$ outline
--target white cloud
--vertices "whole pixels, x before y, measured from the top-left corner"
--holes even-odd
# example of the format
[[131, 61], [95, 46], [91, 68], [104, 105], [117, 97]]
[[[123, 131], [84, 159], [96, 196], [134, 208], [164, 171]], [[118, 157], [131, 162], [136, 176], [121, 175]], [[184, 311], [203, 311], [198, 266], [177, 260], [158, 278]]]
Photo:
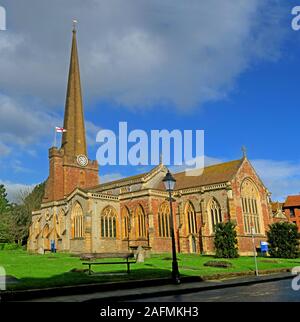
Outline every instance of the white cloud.
[[7, 194], [8, 200], [11, 202], [18, 202], [20, 199], [20, 195], [25, 192], [31, 192], [33, 189], [35, 185], [34, 184], [30, 185], [18, 183], [14, 183], [9, 181], [4, 181], [0, 180], [0, 184], [2, 184], [5, 186]]
[[[178, 108], [183, 109], [212, 100], [224, 98], [233, 87], [236, 78], [254, 62], [260, 59], [274, 59], [278, 56], [282, 37], [280, 26], [281, 11], [274, 0], [269, 1], [268, 6], [257, 0], [220, 0], [183, 2], [178, 0], [154, 1], [138, 0], [100, 0], [90, 0], [88, 4], [78, 0], [52, 1], [50, 5], [42, 1], [28, 0], [17, 4], [11, 1], [3, 0], [2, 3], [10, 17], [6, 31], [1, 34], [0, 43], [0, 116], [0, 155], [6, 155], [14, 150], [16, 145], [24, 147], [47, 140], [47, 146], [53, 137], [53, 127], [62, 124], [61, 114], [64, 105], [68, 71], [71, 34], [71, 21], [75, 16], [79, 21], [78, 39], [83, 91], [85, 101], [108, 100], [130, 108], [141, 108], [150, 107], [158, 103], [174, 103]], [[86, 121], [88, 145], [94, 145], [98, 126]]]
[[[11, 153], [16, 146], [26, 147], [26, 152], [32, 156], [36, 155], [36, 151], [33, 149], [28, 149], [28, 145], [30, 145], [41, 142], [44, 140], [53, 143], [54, 137], [54, 130], [55, 126], [61, 126], [63, 119], [57, 114], [52, 113], [44, 109], [40, 109], [37, 103], [31, 102], [27, 104], [24, 102], [20, 102], [6, 95], [0, 95], [0, 115], [5, 116], [0, 118], [0, 157]], [[100, 128], [90, 121], [86, 121], [86, 129], [87, 141], [89, 145], [94, 145], [96, 142], [95, 137], [99, 129]], [[60, 142], [60, 138], [57, 134], [57, 142]]]
[[288, 161], [261, 160], [260, 160], [251, 161], [257, 172], [260, 176], [262, 180], [272, 194], [272, 199], [275, 200], [284, 201], [287, 195], [300, 194], [300, 163]]
[[24, 105], [8, 96], [0, 94], [0, 115], [5, 116], [0, 118], [0, 133], [2, 144], [5, 142], [12, 144], [26, 145], [38, 141], [46, 135], [50, 135], [51, 131], [53, 133], [54, 126], [57, 122], [55, 116], [34, 105]]
[[274, 59], [278, 57], [282, 32], [280, 25], [283, 4], [273, 0], [266, 1], [254, 0], [217, 0], [203, 1], [193, 0], [184, 2], [180, 0], [151, 1], [143, 0], [91, 0], [87, 3], [79, 0], [52, 0], [51, 5], [42, 1], [29, 0], [17, 3], [6, 0], [2, 0], [10, 17], [5, 36], [0, 44], [0, 74], [6, 76], [0, 78], [0, 86], [6, 94], [23, 95], [31, 95], [41, 99], [46, 109], [51, 104], [61, 105], [64, 101], [69, 58], [71, 21], [74, 16], [79, 20], [78, 41], [84, 91], [86, 100], [107, 99], [130, 108], [152, 106], [157, 102], [166, 103], [173, 103], [181, 109], [186, 109], [201, 103], [226, 97], [233, 87], [238, 76], [256, 61], [262, 59]]
[[11, 150], [8, 146], [1, 142], [0, 143], [0, 158], [4, 156], [6, 156], [10, 154]]
[[97, 144], [96, 139], [97, 133], [102, 129], [90, 121], [85, 121], [86, 137], [87, 143], [89, 146], [93, 146]]

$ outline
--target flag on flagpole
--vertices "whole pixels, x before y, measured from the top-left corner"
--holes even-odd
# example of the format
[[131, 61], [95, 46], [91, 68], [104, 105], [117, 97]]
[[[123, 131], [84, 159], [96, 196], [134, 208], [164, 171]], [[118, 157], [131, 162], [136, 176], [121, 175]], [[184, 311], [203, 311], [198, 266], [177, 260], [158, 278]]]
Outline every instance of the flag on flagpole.
[[55, 128], [57, 133], [62, 133], [67, 132], [67, 130], [61, 127], [57, 127]]
[[55, 127], [54, 138], [54, 147], [56, 147], [57, 140], [56, 137], [57, 133], [63, 133], [68, 131], [62, 127]]

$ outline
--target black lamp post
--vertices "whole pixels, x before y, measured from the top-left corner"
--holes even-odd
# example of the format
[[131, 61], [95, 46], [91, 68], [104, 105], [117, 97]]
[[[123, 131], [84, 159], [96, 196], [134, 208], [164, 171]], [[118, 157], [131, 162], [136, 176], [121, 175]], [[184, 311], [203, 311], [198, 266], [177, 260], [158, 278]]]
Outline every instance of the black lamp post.
[[172, 278], [174, 282], [174, 283], [179, 284], [180, 282], [180, 276], [179, 272], [177, 259], [176, 254], [176, 247], [175, 243], [174, 224], [173, 214], [172, 203], [172, 192], [174, 189], [175, 184], [176, 180], [175, 179], [172, 175], [169, 170], [168, 171], [163, 181], [166, 189], [169, 193], [170, 210], [171, 220], [170, 228], [171, 228], [172, 248]]

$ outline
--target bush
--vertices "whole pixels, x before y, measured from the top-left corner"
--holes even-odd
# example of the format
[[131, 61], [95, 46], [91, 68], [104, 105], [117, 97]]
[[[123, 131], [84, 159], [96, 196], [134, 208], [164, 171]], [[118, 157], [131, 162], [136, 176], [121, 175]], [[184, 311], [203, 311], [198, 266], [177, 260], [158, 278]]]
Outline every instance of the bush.
[[238, 244], [236, 231], [235, 229], [236, 225], [230, 221], [229, 221], [225, 223], [220, 223], [216, 225], [215, 230], [215, 235], [214, 242], [216, 253], [215, 257], [220, 258], [236, 258], [240, 255], [238, 253], [237, 242]]
[[3, 243], [1, 250], [7, 250], [5, 251], [9, 250], [7, 251], [11, 250], [15, 250], [22, 249], [22, 246], [18, 244], [14, 243], [5, 243], [4, 245]]
[[299, 255], [299, 243], [300, 235], [295, 224], [286, 222], [280, 223], [274, 223], [269, 226], [270, 230], [267, 233], [268, 240], [269, 246], [269, 252], [271, 257], [280, 258], [297, 258]]

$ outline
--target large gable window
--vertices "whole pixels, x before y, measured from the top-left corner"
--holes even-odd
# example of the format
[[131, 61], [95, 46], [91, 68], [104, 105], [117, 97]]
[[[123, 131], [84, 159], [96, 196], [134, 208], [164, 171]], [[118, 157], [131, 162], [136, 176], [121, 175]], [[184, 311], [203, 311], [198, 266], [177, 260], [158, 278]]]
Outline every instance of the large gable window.
[[259, 208], [258, 203], [259, 205], [259, 196], [258, 191], [256, 187], [252, 181], [248, 179], [243, 181], [241, 188], [241, 197], [242, 207], [244, 226], [244, 230], [247, 235], [252, 233], [257, 234], [261, 234], [260, 213]]

